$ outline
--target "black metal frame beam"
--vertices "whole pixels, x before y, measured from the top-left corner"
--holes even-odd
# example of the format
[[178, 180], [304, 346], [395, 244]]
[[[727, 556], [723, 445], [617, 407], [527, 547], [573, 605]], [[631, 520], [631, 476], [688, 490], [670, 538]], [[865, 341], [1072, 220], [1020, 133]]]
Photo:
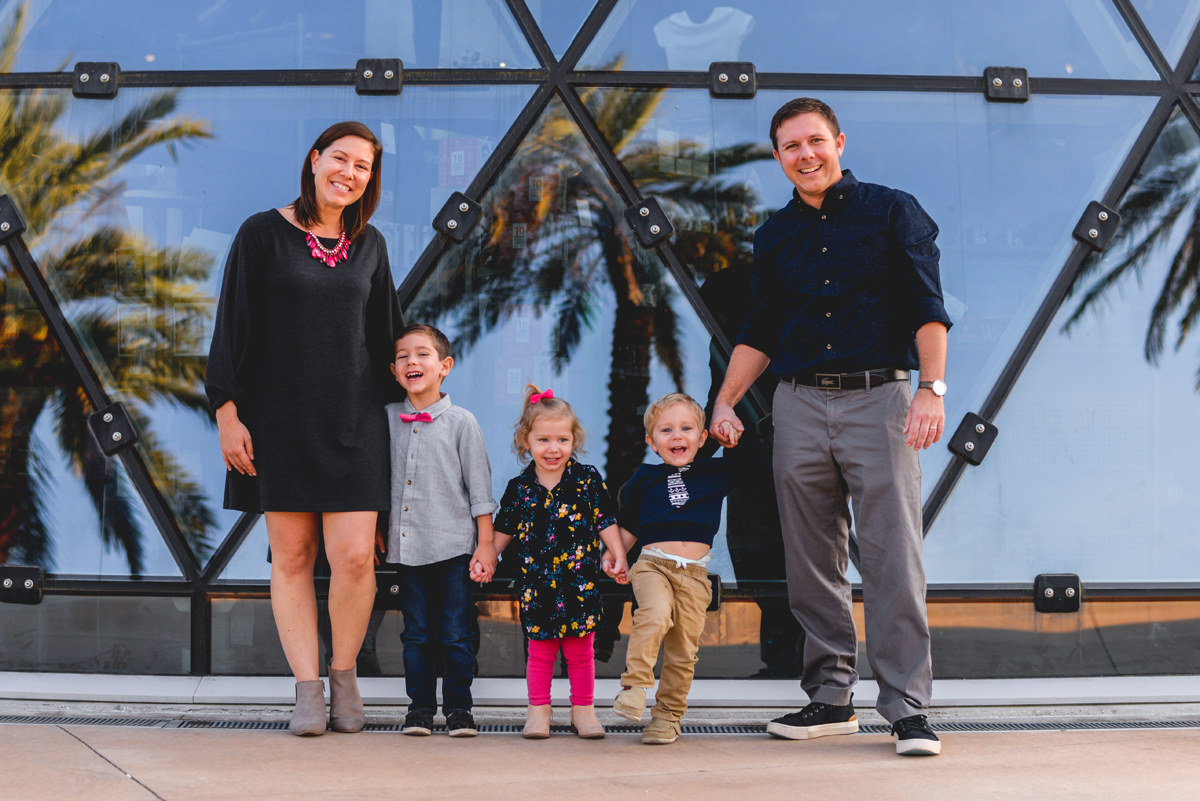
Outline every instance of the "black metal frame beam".
[[[708, 73], [575, 70], [576, 64], [619, 0], [598, 0], [560, 60], [556, 58], [523, 0], [504, 0], [542, 69], [405, 69], [404, 84], [418, 86], [537, 84], [533, 95], [464, 193], [477, 200], [490, 189], [555, 95], [561, 99], [624, 201], [631, 205], [643, 197], [584, 106], [576, 89], [580, 87], [647, 89], [708, 87]], [[261, 581], [225, 581], [219, 577], [261, 516], [246, 513], [234, 525], [202, 571], [184, 540], [168, 507], [136, 449], [128, 449], [120, 457], [185, 578], [180, 580], [50, 576], [46, 582], [47, 594], [190, 597], [192, 608], [192, 673], [208, 673], [211, 650], [211, 601], [223, 597], [268, 597], [269, 584]], [[1200, 59], [1200, 26], [1193, 34], [1176, 68], [1168, 63], [1129, 0], [1112, 0], [1162, 79], [1158, 81], [1032, 77], [1036, 94], [1071, 95], [1148, 95], [1162, 98], [1102, 199], [1109, 206], [1118, 202], [1177, 104], [1200, 133], [1200, 110], [1192, 96], [1200, 87], [1191, 77]], [[120, 85], [130, 88], [179, 88], [213, 86], [354, 86], [355, 69], [328, 70], [263, 70], [141, 71], [122, 73]], [[758, 73], [759, 87], [772, 90], [983, 93], [983, 78], [958, 76], [838, 75]], [[1076, 245], [980, 410], [990, 420], [999, 411], [1070, 290], [1087, 251]], [[8, 242], [10, 254], [96, 409], [107, 404], [107, 394], [24, 243]], [[699, 297], [695, 280], [669, 243], [657, 246], [656, 252], [726, 358], [731, 345]], [[1148, 586], [1087, 584], [1088, 599], [1146, 598], [1195, 600], [1200, 597], [1200, 584], [1159, 584]], [[1029, 598], [1032, 585], [967, 584], [929, 587], [929, 600], [1002, 600]], [[449, 242], [437, 234], [397, 290], [406, 306], [436, 267]], [[71, 89], [72, 73], [0, 73], [0, 90]], [[966, 467], [956, 458], [939, 478], [924, 508], [927, 532]], [[730, 598], [786, 597], [783, 582], [745, 582], [726, 591]], [[763, 414], [768, 406], [756, 391], [750, 402]], [[497, 595], [490, 587], [480, 597]]]

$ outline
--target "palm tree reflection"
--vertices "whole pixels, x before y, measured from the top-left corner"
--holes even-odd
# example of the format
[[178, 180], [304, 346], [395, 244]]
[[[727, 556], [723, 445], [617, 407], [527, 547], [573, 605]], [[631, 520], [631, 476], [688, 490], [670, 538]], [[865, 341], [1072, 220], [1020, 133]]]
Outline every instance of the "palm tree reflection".
[[[624, 483], [646, 456], [641, 416], [647, 403], [652, 355], [682, 391], [686, 386], [677, 312], [678, 289], [657, 257], [632, 243], [621, 214], [625, 204], [563, 104], [556, 97], [483, 201], [484, 219], [466, 242], [450, 250], [411, 306], [410, 317], [451, 323], [457, 353], [466, 352], [484, 335], [529, 306], [551, 317], [552, 368], [558, 373], [570, 363], [586, 331], [594, 325], [603, 292], [611, 291], [616, 302], [609, 379], [609, 419], [605, 473], [614, 489]], [[764, 157], [764, 148], [745, 146], [711, 153], [693, 142], [680, 142], [680, 157], [707, 167], [684, 175], [669, 168], [656, 145], [638, 138], [663, 97], [663, 92], [592, 89], [581, 94], [584, 102], [643, 195], [658, 196], [679, 230], [676, 243], [685, 261], [701, 276], [750, 259], [750, 232], [741, 222], [754, 216], [757, 198], [747, 186], [715, 178], [712, 167], [728, 167]]]
[[[1099, 276], [1094, 276], [1104, 261], [1099, 253], [1088, 255], [1072, 292], [1082, 292], [1073, 312], [1062, 327], [1064, 333], [1075, 327], [1088, 311], [1098, 312], [1110, 292], [1132, 273], [1140, 280], [1143, 271], [1158, 251], [1166, 249], [1180, 225], [1186, 226], [1186, 233], [1171, 257], [1170, 265], [1152, 310], [1143, 345], [1144, 356], [1148, 363], [1156, 365], [1165, 348], [1170, 328], [1175, 327], [1174, 350], [1179, 351], [1200, 317], [1200, 208], [1197, 191], [1200, 186], [1200, 142], [1185, 116], [1177, 111], [1168, 123], [1130, 190], [1119, 206], [1122, 224], [1109, 246], [1109, 251], [1123, 254]], [[1200, 392], [1200, 374], [1198, 370], [1195, 388]]]
[[[157, 93], [130, 110], [123, 119], [78, 143], [58, 129], [69, 102], [63, 91], [19, 90], [0, 94], [0, 176], [28, 224], [25, 237], [95, 365], [120, 392], [140, 432], [139, 447], [157, 477], [171, 477], [172, 481], [157, 481], [195, 553], [204, 558], [215, 518], [205, 493], [183, 465], [159, 443], [144, 406], [164, 401], [208, 416], [202, 388], [206, 359], [198, 353], [209, 300], [202, 288], [212, 269], [212, 258], [196, 250], [159, 247], [112, 224], [108, 216], [124, 185], [114, 180], [119, 170], [148, 149], [164, 144], [174, 156], [173, 145], [209, 135], [203, 122], [167, 118], [177, 109], [175, 92]], [[0, 539], [0, 564], [16, 554], [26, 563], [52, 567], [55, 547], [47, 518], [50, 488], [46, 443], [39, 442], [34, 426], [45, 411], [52, 416], [54, 438], [76, 474], [81, 476], [97, 512], [105, 545], [124, 552], [132, 575], [144, 572], [143, 536], [132, 497], [111, 461], [100, 452], [87, 427], [88, 401], [19, 277], [11, 271], [4, 273], [4, 293], [0, 313]], [[26, 10], [21, 5], [0, 42], [0, 73], [12, 71], [17, 59]], [[180, 317], [182, 308], [198, 319], [187, 322]]]

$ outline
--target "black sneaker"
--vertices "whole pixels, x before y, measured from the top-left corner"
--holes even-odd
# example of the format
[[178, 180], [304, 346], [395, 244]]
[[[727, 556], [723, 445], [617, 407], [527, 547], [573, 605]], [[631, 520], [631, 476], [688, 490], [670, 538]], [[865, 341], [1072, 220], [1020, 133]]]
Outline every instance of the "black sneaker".
[[464, 710], [454, 710], [446, 713], [446, 723], [449, 736], [454, 737], [473, 737], [477, 735], [477, 728], [470, 711]]
[[402, 733], [406, 735], [419, 736], [428, 736], [432, 733], [434, 716], [432, 710], [418, 709], [409, 709], [402, 726]]
[[926, 715], [915, 715], [895, 721], [892, 726], [892, 732], [896, 745], [897, 753], [901, 755], [920, 756], [940, 755], [941, 747], [939, 739], [928, 726]]
[[831, 735], [850, 734], [858, 731], [858, 723], [852, 702], [841, 706], [812, 702], [798, 712], [789, 714], [771, 721], [767, 726], [767, 733], [780, 738], [798, 740], [812, 739]]

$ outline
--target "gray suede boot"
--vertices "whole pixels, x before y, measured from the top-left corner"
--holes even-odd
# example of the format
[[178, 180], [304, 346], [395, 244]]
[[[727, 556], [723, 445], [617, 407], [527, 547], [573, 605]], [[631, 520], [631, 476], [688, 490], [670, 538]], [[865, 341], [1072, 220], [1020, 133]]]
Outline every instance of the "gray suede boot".
[[326, 709], [324, 691], [324, 683], [319, 680], [296, 682], [296, 703], [289, 726], [291, 733], [298, 736], [313, 736], [325, 734], [326, 729]]
[[329, 670], [330, 692], [330, 725], [336, 732], [353, 733], [361, 731], [366, 722], [365, 711], [357, 683], [356, 667], [346, 670], [335, 670], [331, 666]]

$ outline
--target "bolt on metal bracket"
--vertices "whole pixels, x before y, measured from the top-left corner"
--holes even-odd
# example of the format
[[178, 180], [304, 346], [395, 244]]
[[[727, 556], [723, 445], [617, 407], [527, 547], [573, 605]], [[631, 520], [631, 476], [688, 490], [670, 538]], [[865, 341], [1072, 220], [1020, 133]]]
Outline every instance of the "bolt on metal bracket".
[[749, 62], [713, 62], [710, 66], [710, 95], [715, 98], [744, 99], [752, 98], [756, 95], [757, 87], [756, 71], [754, 63]]
[[625, 217], [640, 243], [643, 247], [650, 248], [667, 239], [673, 234], [674, 228], [656, 198], [649, 197], [625, 210]]
[[403, 67], [401, 59], [359, 59], [357, 63], [355, 73], [356, 92], [361, 95], [394, 95], [401, 93], [403, 81]]
[[1013, 67], [987, 67], [984, 72], [984, 88], [986, 100], [997, 102], [1005, 102], [1022, 103], [1029, 100], [1031, 88], [1027, 70], [1023, 68]]
[[1111, 209], [1096, 201], [1091, 201], [1073, 231], [1073, 236], [1078, 240], [1096, 252], [1103, 252], [1108, 246], [1120, 225], [1121, 217], [1115, 210]]
[[72, 91], [74, 96], [78, 98], [109, 99], [115, 98], [118, 90], [121, 72], [118, 64], [114, 62], [79, 62], [75, 65]]
[[948, 449], [969, 463], [976, 466], [981, 463], [998, 435], [998, 430], [995, 425], [974, 413], [967, 413], [948, 443]]
[[480, 218], [482, 211], [480, 205], [462, 193], [455, 191], [450, 197], [434, 219], [431, 225], [437, 230], [444, 234], [457, 243], [463, 242], [472, 228]]

